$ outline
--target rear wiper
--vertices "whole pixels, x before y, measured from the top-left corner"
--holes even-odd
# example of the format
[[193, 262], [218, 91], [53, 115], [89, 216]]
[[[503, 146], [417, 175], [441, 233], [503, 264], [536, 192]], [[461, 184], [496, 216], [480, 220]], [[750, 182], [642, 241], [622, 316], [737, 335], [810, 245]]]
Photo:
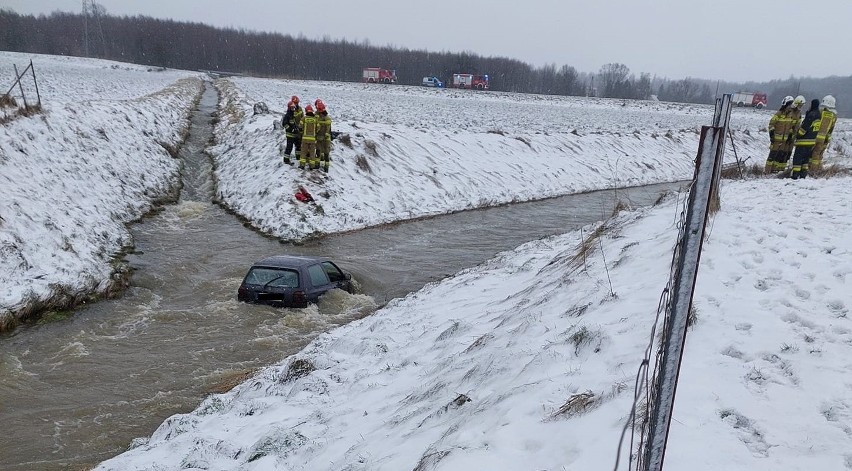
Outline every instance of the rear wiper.
[[263, 285], [261, 289], [265, 289], [264, 290], [268, 287], [269, 284], [273, 282], [288, 276], [288, 274], [284, 274], [276, 277], [270, 280]]

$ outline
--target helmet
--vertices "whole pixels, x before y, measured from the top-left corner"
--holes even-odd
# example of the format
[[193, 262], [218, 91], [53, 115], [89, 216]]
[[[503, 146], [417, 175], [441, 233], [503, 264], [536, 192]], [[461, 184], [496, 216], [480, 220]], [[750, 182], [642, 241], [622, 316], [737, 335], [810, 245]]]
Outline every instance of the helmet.
[[804, 96], [800, 95], [799, 95], [797, 96], [796, 96], [792, 103], [794, 107], [801, 107], [805, 102], [806, 101]]
[[783, 98], [782, 102], [782, 106], [784, 105], [788, 105], [792, 103], [793, 103], [794, 99], [792, 96], [787, 96]]
[[298, 96], [295, 96], [295, 95], [291, 97], [291, 102], [292, 102], [297, 105], [299, 104], [299, 100]]
[[326, 107], [324, 103], [323, 102], [318, 100], [318, 103], [316, 104], [316, 108], [318, 112], [322, 112], [326, 111]]
[[313, 107], [309, 104], [307, 106], [306, 104], [305, 110], [304, 108], [305, 113], [313, 113]]
[[315, 106], [318, 108], [320, 104], [323, 104], [323, 101], [320, 99], [316, 99], [314, 103], [314, 107]]
[[296, 104], [292, 101], [289, 101], [287, 105], [288, 109], [293, 110], [296, 108]]
[[836, 101], [834, 97], [831, 95], [826, 95], [822, 100], [822, 107], [828, 109], [834, 109], [836, 105]]

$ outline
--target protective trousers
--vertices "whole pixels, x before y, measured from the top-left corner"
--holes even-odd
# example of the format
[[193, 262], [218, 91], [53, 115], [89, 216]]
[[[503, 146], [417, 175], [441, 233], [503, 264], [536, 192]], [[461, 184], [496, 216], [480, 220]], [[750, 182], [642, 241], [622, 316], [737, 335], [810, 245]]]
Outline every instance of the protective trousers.
[[322, 139], [317, 142], [317, 151], [319, 159], [324, 171], [328, 172], [330, 164], [331, 139]]
[[809, 170], [809, 161], [812, 155], [814, 148], [813, 146], [796, 146], [793, 158], [791, 174], [790, 175], [792, 179], [806, 178]]
[[286, 143], [283, 160], [287, 164], [291, 163], [290, 158], [292, 151], [295, 146], [295, 160], [298, 161], [300, 160], [301, 148], [301, 138], [297, 137], [286, 136]]

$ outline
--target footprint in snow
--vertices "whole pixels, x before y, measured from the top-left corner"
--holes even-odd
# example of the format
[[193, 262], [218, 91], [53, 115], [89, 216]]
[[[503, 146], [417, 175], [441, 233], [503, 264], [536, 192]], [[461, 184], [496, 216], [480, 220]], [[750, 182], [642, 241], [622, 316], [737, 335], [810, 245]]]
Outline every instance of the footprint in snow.
[[739, 323], [735, 325], [735, 329], [739, 331], [748, 332], [752, 329], [752, 324], [748, 323]]
[[848, 311], [843, 301], [838, 299], [833, 300], [829, 301], [828, 306], [829, 311], [833, 314], [838, 317], [846, 317]]

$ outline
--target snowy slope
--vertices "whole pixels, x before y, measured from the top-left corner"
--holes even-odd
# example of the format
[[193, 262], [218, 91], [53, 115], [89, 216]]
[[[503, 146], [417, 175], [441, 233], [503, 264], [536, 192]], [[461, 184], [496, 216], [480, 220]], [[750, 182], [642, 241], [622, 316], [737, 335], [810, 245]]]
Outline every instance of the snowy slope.
[[[373, 315], [323, 335], [281, 365], [270, 367], [229, 393], [209, 397], [194, 412], [169, 418], [148, 440], [138, 440], [135, 448], [97, 467], [101, 470], [209, 469], [415, 470], [566, 470], [613, 469], [620, 430], [629, 412], [634, 374], [648, 342], [660, 294], [666, 283], [680, 204], [672, 198], [657, 207], [623, 214], [603, 224], [603, 233], [584, 257], [578, 254], [581, 241], [598, 227], [529, 243], [395, 302]], [[715, 217], [703, 252], [695, 303], [699, 319], [689, 332], [666, 461], [667, 468], [697, 470], [852, 470], [852, 361], [852, 322], [849, 318], [852, 241], [844, 232], [852, 215], [852, 182], [848, 177], [825, 180], [724, 182], [722, 211]], [[794, 209], [806, 200], [807, 225]]]
[[[610, 469], [619, 433], [628, 412], [633, 377], [650, 333], [659, 296], [666, 280], [679, 203], [670, 200], [655, 208], [623, 214], [603, 225], [606, 229], [585, 257], [577, 255], [581, 240], [599, 227], [529, 243], [392, 303], [374, 315], [325, 334], [296, 355], [226, 394], [209, 397], [195, 412], [170, 418], [150, 439], [139, 439], [134, 449], [101, 465], [98, 469], [309, 469], [313, 470]], [[223, 96], [215, 155], [220, 198], [263, 230], [284, 237], [299, 237], [468, 208], [605, 187], [689, 178], [697, 143], [696, 128], [711, 119], [708, 107], [345, 84], [236, 79], [218, 82]], [[850, 218], [850, 178], [791, 181], [767, 179], [725, 183], [722, 212], [715, 216], [703, 257], [696, 300], [699, 321], [690, 331], [667, 461], [673, 469], [717, 470], [852, 469], [852, 422], [849, 305], [850, 239], [844, 235]], [[0, 314], [8, 316], [60, 292], [72, 296], [109, 286], [110, 257], [130, 242], [125, 225], [173, 190], [179, 165], [162, 147], [175, 145], [201, 83], [192, 74], [61, 58], [44, 60], [47, 114], [17, 119], [0, 129]], [[250, 116], [251, 104], [263, 100], [279, 112], [291, 93], [307, 102], [319, 96], [330, 106], [336, 129], [350, 134], [352, 149], [338, 142], [331, 173], [308, 175], [279, 163], [280, 133], [272, 130], [273, 115]], [[740, 157], [763, 164], [769, 111], [736, 110], [732, 124]], [[849, 121], [840, 123], [827, 163], [849, 164]], [[291, 197], [299, 183], [316, 195], [319, 204], [303, 205]], [[0, 52], [0, 61], [17, 61], [19, 56]], [[587, 407], [570, 407], [584, 397]]]
[[[217, 82], [222, 94], [222, 120], [217, 127], [217, 145], [211, 149], [218, 165], [219, 197], [223, 202], [265, 232], [288, 239], [355, 229], [393, 221], [511, 202], [530, 200], [597, 189], [682, 180], [691, 177], [699, 130], [712, 116], [712, 108], [692, 105], [516, 94], [319, 82], [295, 82], [242, 78]], [[347, 134], [351, 141], [335, 141], [330, 174], [311, 173], [283, 164], [279, 155], [285, 138], [280, 130], [273, 130], [273, 121], [281, 115], [251, 115], [252, 104], [263, 101], [274, 110], [293, 94], [301, 95], [303, 105], [323, 98], [335, 122], [332, 128]], [[766, 148], [765, 128], [769, 113], [738, 109], [734, 120], [739, 158], [763, 161]], [[318, 199], [316, 205], [303, 205], [292, 197], [301, 184]]]
[[125, 226], [152, 208], [155, 201], [175, 194], [181, 164], [167, 152], [182, 141], [189, 111], [200, 92], [201, 80], [186, 72], [148, 72], [145, 68], [102, 61], [0, 53], [0, 68], [32, 58], [36, 65], [45, 113], [15, 119], [0, 127], [0, 234], [0, 325], [14, 324], [14, 319], [44, 305], [59, 305], [122, 285], [122, 278], [114, 273], [111, 258], [132, 242]]

